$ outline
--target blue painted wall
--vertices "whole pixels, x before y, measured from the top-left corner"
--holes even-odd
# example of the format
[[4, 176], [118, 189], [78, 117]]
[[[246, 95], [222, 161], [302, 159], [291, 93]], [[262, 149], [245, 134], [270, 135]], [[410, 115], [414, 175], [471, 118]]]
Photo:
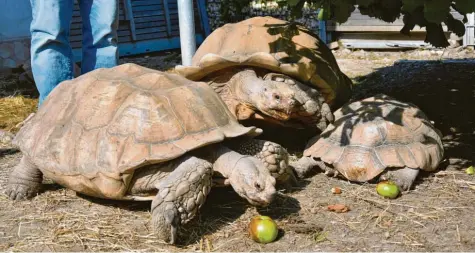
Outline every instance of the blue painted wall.
[[21, 38], [30, 37], [29, 29], [31, 20], [31, 8], [29, 0], [0, 0], [0, 41], [13, 40]]

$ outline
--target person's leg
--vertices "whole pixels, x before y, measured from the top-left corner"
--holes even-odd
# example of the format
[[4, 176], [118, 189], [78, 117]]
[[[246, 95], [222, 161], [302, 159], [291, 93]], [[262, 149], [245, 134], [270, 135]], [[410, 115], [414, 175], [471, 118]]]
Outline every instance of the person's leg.
[[69, 43], [69, 33], [72, 16], [73, 6], [73, 0], [30, 0], [33, 18], [30, 26], [31, 38], [31, 65], [34, 79], [40, 95], [38, 107], [40, 106], [49, 93], [61, 82], [73, 78], [73, 57], [72, 50]]
[[118, 64], [118, 39], [117, 35], [118, 23], [118, 9], [119, 7], [118, 0], [81, 0], [79, 2], [83, 23], [83, 49], [81, 71], [82, 74], [98, 68], [107, 68], [115, 66]]

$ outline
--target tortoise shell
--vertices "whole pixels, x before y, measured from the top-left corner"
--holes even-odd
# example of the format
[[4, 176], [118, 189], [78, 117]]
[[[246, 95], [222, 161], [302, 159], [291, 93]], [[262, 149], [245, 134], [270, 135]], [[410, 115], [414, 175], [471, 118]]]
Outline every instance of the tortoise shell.
[[321, 135], [310, 140], [304, 153], [305, 156], [310, 156], [321, 159], [325, 163], [330, 164], [344, 176], [351, 181], [364, 182], [372, 179], [389, 167], [408, 167], [431, 171], [435, 170], [443, 157], [444, 151], [440, 133], [431, 123], [425, 114], [413, 104], [401, 102], [382, 94], [346, 105], [335, 112], [335, 122], [328, 127]]
[[[229, 138], [245, 135], [257, 135], [258, 129], [240, 125], [214, 90], [205, 83], [192, 81], [175, 74], [170, 74], [150, 69], [133, 64], [124, 64], [108, 69], [97, 69], [75, 79], [62, 82], [53, 90], [35, 115], [21, 129], [14, 140], [14, 144], [48, 177], [60, 184], [68, 186], [74, 190], [95, 196], [116, 181], [128, 182], [136, 169], [144, 165], [164, 162], [178, 157], [191, 150]], [[109, 182], [101, 184], [94, 180]]]
[[284, 74], [296, 78], [300, 81], [318, 89], [324, 96], [327, 103], [335, 109], [347, 102], [351, 96], [352, 82], [339, 68], [335, 58], [331, 51], [319, 37], [300, 24], [281, 20], [271, 17], [255, 17], [236, 23], [227, 24], [213, 31], [205, 40], [198, 49], [192, 60], [192, 66], [176, 66], [175, 71], [180, 74], [192, 80], [199, 80], [209, 74], [222, 69], [234, 66], [253, 66]]

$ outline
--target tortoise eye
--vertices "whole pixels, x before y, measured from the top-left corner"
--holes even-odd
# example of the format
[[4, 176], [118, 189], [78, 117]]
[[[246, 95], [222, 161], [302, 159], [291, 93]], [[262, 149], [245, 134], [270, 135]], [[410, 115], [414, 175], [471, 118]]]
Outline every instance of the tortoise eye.
[[260, 184], [256, 182], [254, 185], [258, 190], [262, 190], [262, 188]]

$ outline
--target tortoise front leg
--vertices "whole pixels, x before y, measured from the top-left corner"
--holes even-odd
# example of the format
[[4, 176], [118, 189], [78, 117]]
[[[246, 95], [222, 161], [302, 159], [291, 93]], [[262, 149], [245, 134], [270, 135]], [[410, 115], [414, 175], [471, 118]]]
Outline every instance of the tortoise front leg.
[[326, 129], [329, 124], [334, 122], [334, 116], [329, 105], [323, 101], [322, 95], [317, 91], [313, 89], [309, 89], [306, 93], [302, 91], [296, 93], [301, 95], [297, 95], [297, 100], [304, 101], [298, 111], [296, 112], [299, 118], [308, 126], [315, 126], [318, 130], [323, 131]]
[[304, 178], [307, 173], [316, 168], [323, 170], [326, 175], [330, 177], [337, 177], [340, 173], [335, 169], [329, 166], [327, 166], [324, 162], [320, 160], [316, 160], [311, 157], [303, 156], [305, 157], [300, 158], [299, 160], [290, 162], [290, 166], [293, 168], [299, 178]]
[[406, 191], [410, 190], [420, 171], [417, 167], [416, 169], [405, 167], [403, 168], [386, 169], [386, 171], [382, 173], [379, 179], [381, 180], [379, 181], [388, 180], [394, 181], [395, 184], [398, 185], [401, 190], [402, 191]]
[[42, 184], [43, 175], [41, 171], [25, 156], [23, 156], [20, 162], [13, 170], [10, 175], [6, 188], [5, 193], [10, 199], [15, 200], [19, 200], [31, 198], [40, 192]]
[[248, 155], [253, 156], [257, 158], [263, 162], [268, 169], [271, 174], [277, 181], [279, 183], [294, 185], [298, 182], [293, 172], [288, 163], [289, 159], [289, 155], [287, 151], [280, 145], [274, 142], [256, 139], [245, 139], [243, 140], [231, 141], [226, 145], [233, 150], [243, 155]]
[[164, 240], [175, 245], [177, 238], [177, 231], [180, 225], [185, 224], [195, 217], [196, 213], [205, 201], [210, 189], [212, 183], [211, 178], [213, 173], [212, 164], [205, 160], [191, 156], [186, 156], [178, 160], [182, 162], [167, 176], [155, 183], [158, 193], [152, 202], [151, 208], [152, 216], [152, 224], [160, 239]]

